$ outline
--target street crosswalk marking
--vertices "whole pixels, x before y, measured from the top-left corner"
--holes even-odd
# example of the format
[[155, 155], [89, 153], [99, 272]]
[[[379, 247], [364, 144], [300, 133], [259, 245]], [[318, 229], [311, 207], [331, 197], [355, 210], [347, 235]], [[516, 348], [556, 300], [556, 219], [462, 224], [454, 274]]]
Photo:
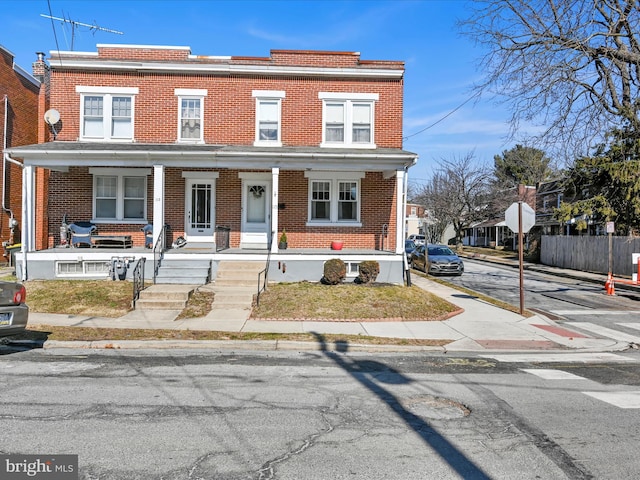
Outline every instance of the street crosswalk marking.
[[[640, 409], [640, 391], [627, 391], [609, 392], [583, 391], [581, 393], [614, 406], [623, 409]], [[521, 371], [537, 376], [542, 379], [551, 381], [558, 380], [562, 381], [569, 380], [581, 380], [592, 381], [588, 379], [563, 370], [549, 369], [540, 369], [521, 369]]]
[[578, 353], [532, 353], [510, 354], [482, 354], [481, 357], [488, 358], [507, 363], [527, 363], [531, 362], [542, 363], [554, 363], [558, 362], [571, 363], [592, 363], [596, 362], [611, 363], [635, 362], [634, 359], [625, 357], [611, 353], [603, 352], [594, 352], [590, 353], [580, 352]]
[[599, 335], [616, 340], [621, 341], [635, 343], [640, 343], [640, 337], [627, 334], [623, 332], [587, 322], [569, 322], [564, 325], [566, 325], [581, 329], [586, 330]]
[[617, 323], [617, 325], [620, 325], [627, 328], [633, 329], [640, 330], [640, 323]]
[[587, 391], [582, 393], [602, 401], [623, 409], [640, 409], [640, 391], [616, 392], [589, 392]]
[[640, 311], [630, 311], [610, 310], [606, 310], [586, 309], [584, 310], [581, 309], [577, 310], [550, 310], [550, 312], [556, 315], [562, 316], [571, 315], [575, 316], [582, 315], [606, 315], [610, 316], [619, 315], [621, 316], [626, 315], [640, 315]]
[[567, 372], [561, 370], [551, 369], [520, 369], [523, 371], [534, 375], [546, 380], [588, 380], [583, 377]]

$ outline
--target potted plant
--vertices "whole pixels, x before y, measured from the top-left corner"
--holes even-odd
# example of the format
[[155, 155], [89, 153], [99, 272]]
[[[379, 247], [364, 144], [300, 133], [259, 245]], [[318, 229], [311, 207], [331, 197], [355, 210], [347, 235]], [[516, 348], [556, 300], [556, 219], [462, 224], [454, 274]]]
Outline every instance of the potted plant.
[[283, 230], [279, 240], [279, 249], [287, 249], [288, 244], [287, 242], [287, 238], [286, 231], [284, 228]]
[[331, 249], [334, 250], [342, 250], [343, 246], [343, 241], [337, 240], [331, 242]]

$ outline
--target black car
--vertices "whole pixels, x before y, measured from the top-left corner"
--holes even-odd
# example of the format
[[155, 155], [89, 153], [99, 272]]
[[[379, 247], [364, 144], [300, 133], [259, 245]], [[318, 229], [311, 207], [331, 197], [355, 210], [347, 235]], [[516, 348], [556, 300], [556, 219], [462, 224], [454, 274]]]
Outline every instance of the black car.
[[409, 261], [412, 267], [433, 275], [441, 274], [456, 275], [461, 275], [464, 271], [464, 265], [462, 260], [448, 247], [444, 245], [436, 245], [430, 244], [428, 245], [420, 245], [410, 254]]
[[28, 308], [25, 302], [26, 292], [25, 288], [22, 284], [14, 282], [0, 281], [0, 337], [5, 337], [15, 335], [24, 331], [26, 328], [28, 320]]

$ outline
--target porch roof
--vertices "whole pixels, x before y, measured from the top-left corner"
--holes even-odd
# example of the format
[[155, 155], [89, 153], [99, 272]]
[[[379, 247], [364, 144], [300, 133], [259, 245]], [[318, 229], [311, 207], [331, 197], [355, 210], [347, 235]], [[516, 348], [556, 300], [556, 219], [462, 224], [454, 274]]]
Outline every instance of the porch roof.
[[5, 152], [11, 156], [23, 159], [24, 164], [56, 170], [65, 170], [70, 166], [150, 167], [157, 164], [172, 167], [241, 168], [261, 168], [268, 169], [275, 167], [292, 170], [385, 171], [393, 171], [414, 165], [417, 160], [417, 154], [400, 149], [380, 148], [370, 149], [350, 148], [296, 147], [265, 147], [230, 145], [192, 144], [169, 144], [85, 142], [54, 141], [45, 143], [7, 148]]

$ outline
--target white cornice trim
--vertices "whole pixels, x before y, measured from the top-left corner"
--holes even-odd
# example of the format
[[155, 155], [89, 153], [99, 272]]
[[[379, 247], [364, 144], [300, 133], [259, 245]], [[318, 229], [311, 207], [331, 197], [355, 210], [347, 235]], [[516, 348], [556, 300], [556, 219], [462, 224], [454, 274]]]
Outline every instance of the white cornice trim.
[[172, 72], [214, 74], [245, 74], [275, 76], [355, 77], [376, 78], [401, 78], [404, 74], [404, 69], [347, 68], [286, 66], [216, 63], [212, 64], [155, 63], [148, 62], [102, 61], [83, 59], [56, 58], [50, 60], [50, 65], [53, 70], [61, 68], [92, 70], [150, 72]]

